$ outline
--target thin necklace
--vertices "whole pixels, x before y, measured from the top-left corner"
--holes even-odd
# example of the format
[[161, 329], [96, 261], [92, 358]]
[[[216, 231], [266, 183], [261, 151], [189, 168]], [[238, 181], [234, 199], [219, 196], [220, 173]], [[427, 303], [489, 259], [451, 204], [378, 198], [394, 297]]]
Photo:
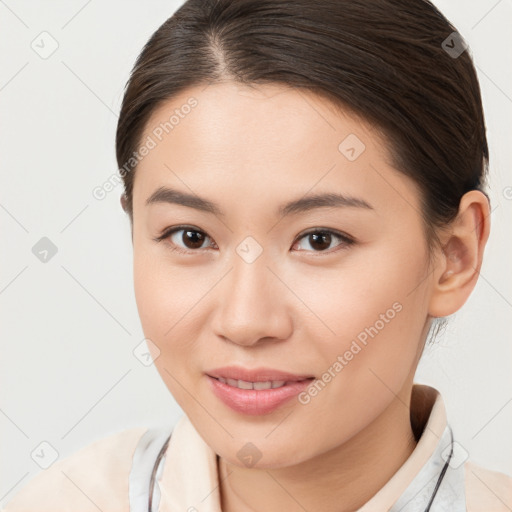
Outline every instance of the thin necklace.
[[432, 495], [426, 508], [424, 512], [429, 512], [431, 508], [433, 502], [438, 490], [447, 470], [448, 466], [453, 454], [453, 434], [451, 428], [449, 428], [450, 433], [451, 441], [450, 453], [442, 469]]

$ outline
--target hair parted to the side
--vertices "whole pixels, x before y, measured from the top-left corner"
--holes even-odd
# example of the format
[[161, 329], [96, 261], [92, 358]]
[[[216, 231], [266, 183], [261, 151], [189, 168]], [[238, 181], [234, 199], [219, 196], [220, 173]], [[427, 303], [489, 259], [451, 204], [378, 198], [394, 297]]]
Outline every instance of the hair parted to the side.
[[[150, 116], [163, 102], [192, 86], [235, 80], [243, 85], [276, 84], [312, 91], [332, 101], [334, 105], [350, 112], [371, 123], [385, 136], [392, 166], [415, 181], [421, 191], [423, 220], [429, 249], [437, 241], [436, 228], [446, 226], [457, 214], [461, 197], [469, 190], [484, 190], [489, 158], [480, 88], [475, 69], [468, 49], [455, 58], [442, 48], [443, 43], [456, 29], [428, 0], [227, 0], [187, 0], [150, 38], [138, 57], [125, 90], [116, 135], [116, 156], [119, 167], [126, 169], [139, 145]], [[133, 224], [133, 188], [136, 164], [123, 174], [126, 209]]]

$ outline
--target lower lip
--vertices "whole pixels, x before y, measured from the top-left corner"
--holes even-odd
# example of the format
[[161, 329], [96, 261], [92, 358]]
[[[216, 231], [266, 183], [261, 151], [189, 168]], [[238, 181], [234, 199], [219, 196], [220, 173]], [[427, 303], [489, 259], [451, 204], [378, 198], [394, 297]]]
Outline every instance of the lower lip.
[[252, 415], [261, 415], [270, 413], [306, 389], [314, 379], [309, 379], [295, 382], [291, 382], [279, 388], [259, 390], [250, 389], [250, 390], [237, 388], [221, 382], [213, 377], [207, 376], [209, 380], [214, 394], [228, 406], [237, 412]]

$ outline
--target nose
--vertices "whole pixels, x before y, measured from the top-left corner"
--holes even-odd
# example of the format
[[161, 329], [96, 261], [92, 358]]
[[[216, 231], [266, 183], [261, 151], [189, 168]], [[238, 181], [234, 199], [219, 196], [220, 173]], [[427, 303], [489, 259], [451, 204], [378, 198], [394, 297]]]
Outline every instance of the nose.
[[293, 325], [291, 312], [293, 296], [268, 260], [262, 255], [250, 264], [236, 254], [232, 259], [231, 269], [218, 286], [217, 308], [214, 314], [213, 327], [216, 335], [227, 341], [244, 346], [250, 346], [267, 342], [287, 339], [291, 336]]

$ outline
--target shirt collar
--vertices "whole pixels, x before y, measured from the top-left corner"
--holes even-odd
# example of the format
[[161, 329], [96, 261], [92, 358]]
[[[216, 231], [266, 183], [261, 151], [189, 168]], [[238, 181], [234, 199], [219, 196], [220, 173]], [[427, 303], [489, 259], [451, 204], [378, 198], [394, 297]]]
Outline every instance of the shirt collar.
[[[440, 473], [440, 464], [444, 465], [443, 452], [450, 441], [451, 430], [447, 424], [446, 412], [443, 400], [440, 394], [434, 387], [414, 383], [411, 398], [411, 424], [421, 437], [411, 455], [393, 476], [358, 512], [391, 511], [405, 510], [401, 504], [405, 505], [427, 487], [426, 482], [433, 482], [435, 475]], [[186, 415], [183, 415], [174, 428], [166, 454], [166, 462], [159, 483], [161, 494], [161, 512], [175, 510], [194, 510], [198, 512], [221, 512], [219, 480], [216, 454], [204, 441]], [[400, 507], [390, 508], [395, 504]]]

